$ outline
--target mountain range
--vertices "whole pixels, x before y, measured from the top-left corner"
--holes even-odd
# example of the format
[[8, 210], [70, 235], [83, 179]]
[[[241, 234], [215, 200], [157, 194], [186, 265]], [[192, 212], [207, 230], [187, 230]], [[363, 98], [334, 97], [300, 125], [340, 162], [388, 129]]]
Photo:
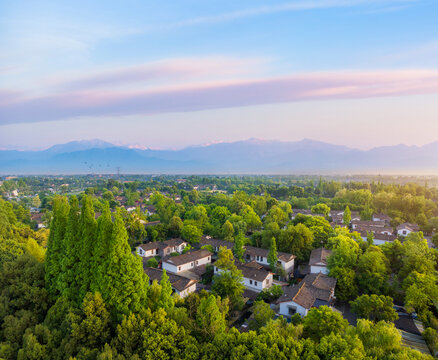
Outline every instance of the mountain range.
[[215, 144], [203, 146], [193, 146], [178, 150], [169, 150], [135, 149], [115, 145], [101, 140], [77, 141], [56, 145], [46, 150], [34, 151], [0, 150], [0, 174], [18, 175], [33, 174], [109, 174], [117, 172], [118, 166], [121, 173], [152, 174], [321, 174], [345, 173], [414, 174], [438, 174], [438, 141], [424, 146], [412, 146], [402, 145], [378, 147], [366, 151], [307, 139], [294, 142], [251, 139], [242, 141]]

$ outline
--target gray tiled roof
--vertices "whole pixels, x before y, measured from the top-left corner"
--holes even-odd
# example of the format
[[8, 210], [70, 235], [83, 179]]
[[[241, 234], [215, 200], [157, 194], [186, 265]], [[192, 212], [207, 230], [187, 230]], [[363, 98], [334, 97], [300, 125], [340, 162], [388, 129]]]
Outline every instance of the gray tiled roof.
[[210, 256], [213, 255], [208, 250], [202, 249], [201, 250], [191, 251], [181, 255], [172, 257], [168, 257], [164, 260], [162, 261], [176, 266], [184, 264]]

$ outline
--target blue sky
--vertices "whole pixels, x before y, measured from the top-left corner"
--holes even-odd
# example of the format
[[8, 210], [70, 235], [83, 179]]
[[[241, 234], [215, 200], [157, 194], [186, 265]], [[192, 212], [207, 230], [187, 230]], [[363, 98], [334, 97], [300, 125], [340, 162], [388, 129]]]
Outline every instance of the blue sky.
[[189, 145], [223, 141], [233, 141], [252, 137], [290, 141], [308, 138], [361, 148], [402, 143], [420, 145], [438, 140], [438, 9], [437, 0], [303, 0], [281, 1], [177, 1], [167, 2], [145, 1], [0, 1], [0, 148], [40, 148], [72, 140], [99, 138], [115, 143], [157, 148], [179, 148]]

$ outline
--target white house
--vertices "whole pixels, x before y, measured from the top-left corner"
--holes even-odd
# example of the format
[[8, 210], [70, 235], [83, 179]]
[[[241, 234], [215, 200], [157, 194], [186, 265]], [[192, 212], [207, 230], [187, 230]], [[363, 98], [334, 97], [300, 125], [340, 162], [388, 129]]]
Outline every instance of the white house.
[[184, 249], [187, 245], [186, 242], [180, 239], [173, 239], [162, 242], [153, 242], [142, 244], [137, 247], [137, 252], [140, 256], [144, 257], [157, 256], [164, 257], [172, 253], [176, 252], [181, 254]]
[[[268, 257], [269, 251], [268, 249], [259, 248], [251, 246], [246, 246], [245, 248], [244, 259], [248, 262], [254, 261], [263, 266], [269, 267]], [[278, 262], [286, 273], [286, 274], [290, 274], [294, 271], [294, 267], [295, 261], [296, 256], [291, 254], [281, 252], [277, 252], [277, 256]]]
[[196, 267], [211, 263], [211, 254], [208, 250], [200, 249], [202, 250], [190, 251], [181, 255], [172, 257], [168, 257], [162, 261], [162, 267], [168, 271], [176, 274], [182, 272], [193, 269]]
[[[258, 264], [253, 262], [246, 264], [241, 264], [236, 262], [237, 268], [242, 272], [243, 278], [243, 283], [246, 288], [253, 291], [257, 292], [261, 292], [262, 290], [270, 288], [273, 284], [273, 273], [269, 271], [263, 269], [263, 267]], [[220, 274], [222, 270], [214, 266], [214, 274]]]
[[[191, 293], [196, 291], [197, 280], [190, 279], [176, 274], [169, 273], [168, 275], [173, 291], [183, 298]], [[143, 271], [149, 276], [149, 284], [152, 285], [153, 281], [156, 280], [160, 283], [162, 275], [162, 270], [154, 268], [146, 267]]]
[[211, 245], [214, 251], [214, 252], [218, 252], [221, 246], [231, 250], [234, 246], [234, 243], [218, 239], [213, 238], [209, 236], [203, 236], [200, 241], [200, 246]]
[[372, 221], [382, 221], [386, 223], [388, 226], [390, 223], [391, 219], [392, 218], [387, 215], [382, 213], [377, 213], [379, 214], [373, 214], [372, 217]]
[[[397, 236], [393, 234], [389, 234], [385, 233], [386, 234], [377, 233], [373, 233], [373, 241], [374, 245], [380, 245], [384, 244], [388, 242], [393, 242], [396, 238], [397, 240]], [[367, 232], [365, 231], [366, 232], [361, 232], [361, 236], [364, 241], [367, 241]]]
[[324, 305], [331, 307], [335, 299], [334, 294], [336, 283], [336, 279], [321, 273], [316, 274], [308, 274], [300, 283], [293, 286], [290, 286], [284, 289], [284, 294], [278, 299], [277, 304], [279, 304], [279, 313], [286, 317], [290, 317], [297, 313], [304, 317], [312, 307], [318, 307]]
[[355, 230], [358, 228], [364, 227], [375, 228], [384, 228], [386, 227], [386, 223], [383, 221], [368, 221], [356, 220], [352, 220], [352, 229]]
[[397, 232], [398, 235], [401, 236], [405, 237], [406, 236], [412, 232], [418, 232], [419, 230], [419, 226], [415, 224], [409, 223], [405, 223], [401, 224], [396, 228]]
[[333, 253], [329, 250], [324, 248], [317, 248], [319, 249], [314, 249], [311, 253], [309, 261], [310, 273], [312, 274], [319, 273], [328, 274], [327, 264], [327, 260], [329, 256]]

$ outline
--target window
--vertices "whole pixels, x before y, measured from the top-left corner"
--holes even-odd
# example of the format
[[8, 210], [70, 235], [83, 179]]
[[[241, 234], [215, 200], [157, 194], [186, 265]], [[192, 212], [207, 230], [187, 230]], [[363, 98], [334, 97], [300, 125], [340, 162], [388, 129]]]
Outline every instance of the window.
[[252, 286], [253, 282], [253, 281], [251, 280], [249, 281]]
[[407, 231], [405, 230], [403, 230], [403, 235], [406, 235]]
[[215, 271], [218, 272], [218, 268], [216, 267], [215, 266]]
[[258, 262], [259, 260], [259, 256], [257, 254], [256, 259]]
[[210, 257], [208, 257], [208, 261], [210, 261]]
[[290, 306], [288, 306], [288, 314], [290, 315], [294, 315], [296, 312], [296, 307]]
[[179, 272], [181, 270], [181, 266], [179, 266], [178, 268]]
[[198, 265], [198, 261], [196, 261], [196, 265]]
[[250, 260], [250, 255], [248, 253], [246, 256], [247, 261], [248, 260]]
[[257, 281], [254, 281], [255, 286], [259, 286], [258, 285]]
[[194, 267], [194, 263], [192, 261], [191, 266], [192, 267]]

